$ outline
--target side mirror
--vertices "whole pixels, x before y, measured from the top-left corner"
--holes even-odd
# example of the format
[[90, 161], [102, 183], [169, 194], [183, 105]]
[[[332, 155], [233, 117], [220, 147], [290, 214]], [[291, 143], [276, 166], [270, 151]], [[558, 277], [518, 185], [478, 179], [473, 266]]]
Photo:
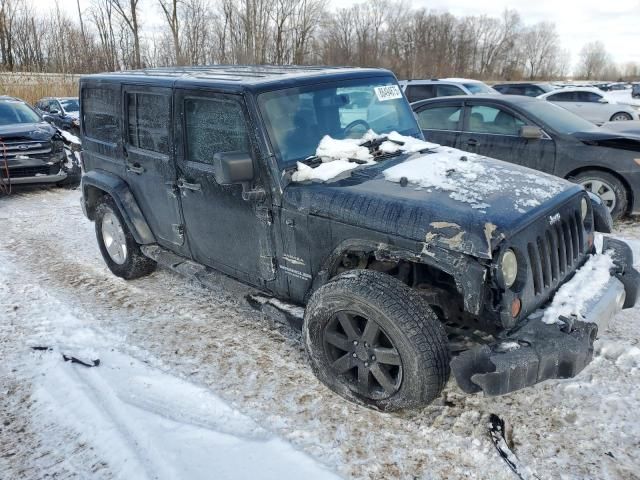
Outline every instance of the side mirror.
[[520, 137], [527, 139], [541, 139], [543, 135], [542, 129], [536, 126], [526, 125], [521, 127], [520, 132]]
[[51, 109], [49, 112], [49, 114], [54, 115], [61, 113], [56, 109]]
[[608, 104], [609, 102], [608, 100], [604, 98], [600, 98], [598, 101], [598, 103], [604, 104]]
[[247, 183], [254, 179], [253, 160], [248, 152], [222, 152], [214, 154], [214, 158], [215, 179], [218, 184], [223, 185], [227, 185], [243, 183]]

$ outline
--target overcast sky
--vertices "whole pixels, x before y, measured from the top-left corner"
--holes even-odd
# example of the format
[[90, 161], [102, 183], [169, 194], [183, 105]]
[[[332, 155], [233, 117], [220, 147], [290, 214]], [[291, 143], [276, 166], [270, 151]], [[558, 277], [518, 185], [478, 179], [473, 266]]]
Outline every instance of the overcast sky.
[[[572, 64], [576, 63], [580, 50], [585, 43], [596, 40], [602, 41], [616, 62], [622, 63], [631, 61], [640, 62], [640, 0], [466, 0], [460, 0], [453, 2], [442, 0], [414, 0], [409, 4], [415, 7], [424, 7], [441, 11], [448, 11], [457, 16], [486, 14], [492, 16], [499, 16], [505, 8], [517, 9], [526, 24], [542, 21], [555, 21], [561, 41], [562, 47], [570, 50], [572, 57]], [[160, 11], [156, 0], [143, 0], [143, 26], [150, 27], [161, 21]], [[363, 0], [329, 0], [333, 8], [348, 6]], [[60, 4], [71, 12], [75, 12], [75, 0], [60, 0]], [[52, 5], [55, 0], [31, 0], [36, 4], [43, 7]], [[80, 0], [84, 9], [89, 4], [89, 0]]]

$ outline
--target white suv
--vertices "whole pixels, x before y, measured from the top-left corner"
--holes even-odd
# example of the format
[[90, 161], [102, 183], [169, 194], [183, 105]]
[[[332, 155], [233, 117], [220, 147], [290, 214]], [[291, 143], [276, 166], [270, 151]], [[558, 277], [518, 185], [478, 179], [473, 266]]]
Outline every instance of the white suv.
[[446, 78], [444, 79], [416, 80], [407, 80], [399, 82], [409, 102], [415, 102], [421, 100], [437, 97], [460, 95], [491, 94], [498, 94], [500, 93], [482, 82], [477, 80], [457, 78]]

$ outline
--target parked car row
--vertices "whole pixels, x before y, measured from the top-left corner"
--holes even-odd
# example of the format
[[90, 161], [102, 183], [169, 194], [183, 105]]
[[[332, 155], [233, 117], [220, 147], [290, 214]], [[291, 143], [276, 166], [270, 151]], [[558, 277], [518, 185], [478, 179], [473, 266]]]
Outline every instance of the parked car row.
[[[0, 96], [0, 181], [4, 191], [8, 191], [11, 185], [53, 183], [61, 186], [78, 184], [80, 177], [80, 169], [79, 162], [72, 148], [66, 148], [73, 143], [78, 143], [77, 139], [58, 127], [59, 123], [23, 101], [14, 97]], [[78, 104], [77, 99], [59, 99], [58, 108], [67, 108], [70, 113], [75, 108], [77, 120]], [[42, 100], [38, 105], [45, 106]], [[76, 119], [76, 133], [78, 124]]]

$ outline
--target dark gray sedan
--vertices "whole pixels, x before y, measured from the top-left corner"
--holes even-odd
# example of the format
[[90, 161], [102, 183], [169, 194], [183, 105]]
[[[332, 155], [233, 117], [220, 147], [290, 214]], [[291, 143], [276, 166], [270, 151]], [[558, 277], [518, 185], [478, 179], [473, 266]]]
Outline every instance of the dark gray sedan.
[[425, 138], [430, 141], [533, 168], [565, 178], [581, 184], [588, 190], [600, 196], [614, 218], [629, 214], [640, 214], [640, 135], [626, 132], [617, 132], [599, 127], [552, 103], [525, 96], [486, 96], [460, 96], [431, 99], [412, 104]]

